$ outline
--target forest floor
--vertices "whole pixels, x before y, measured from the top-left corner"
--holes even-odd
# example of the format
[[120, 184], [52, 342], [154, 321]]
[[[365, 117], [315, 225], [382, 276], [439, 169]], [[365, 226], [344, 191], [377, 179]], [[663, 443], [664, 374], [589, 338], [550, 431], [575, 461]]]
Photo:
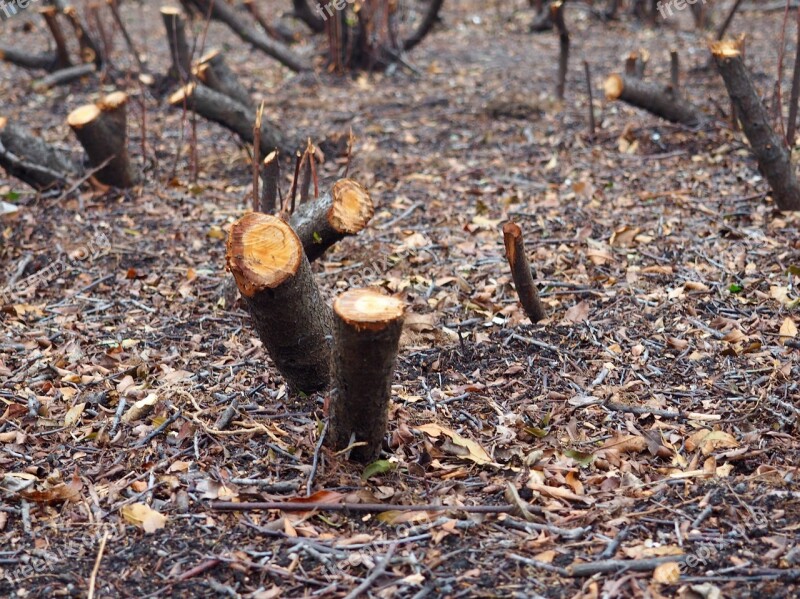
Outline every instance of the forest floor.
[[[331, 141], [352, 127], [357, 140], [349, 175], [369, 188], [378, 207], [368, 230], [337, 245], [313, 267], [327, 299], [350, 287], [376, 285], [406, 300], [408, 315], [394, 382], [385, 467], [370, 473], [323, 448], [309, 486], [322, 421], [324, 396], [291, 397], [259, 343], [224, 265], [226, 231], [251, 203], [249, 154], [228, 131], [198, 119], [195, 165], [183, 130], [184, 114], [129, 80], [131, 150], [146, 170], [146, 184], [127, 195], [90, 192], [38, 198], [16, 180], [0, 179], [0, 196], [21, 209], [2, 221], [0, 347], [0, 597], [86, 596], [92, 583], [95, 597], [342, 597], [363, 583], [366, 597], [794, 597], [800, 595], [800, 444], [797, 437], [800, 360], [796, 283], [800, 274], [800, 217], [776, 212], [741, 134], [729, 128], [727, 95], [685, 13], [648, 30], [628, 18], [604, 25], [581, 4], [566, 8], [574, 46], [565, 103], [554, 102], [558, 36], [529, 33], [527, 3], [446, 2], [443, 25], [408, 57], [416, 69], [347, 78], [326, 74], [295, 77], [212, 22], [206, 45], [226, 47], [228, 60], [266, 106], [265, 115], [328, 149], [320, 181], [327, 190], [347, 162]], [[649, 78], [667, 81], [670, 47], [678, 48], [686, 94], [718, 121], [693, 131], [602, 98], [602, 82], [634, 48], [650, 50]], [[25, 71], [0, 63], [1, 114], [35, 129], [52, 142], [78, 150], [64, 120], [69, 111], [115, 87], [86, 82], [36, 95]], [[550, 318], [531, 326], [516, 303], [499, 226], [510, 217], [521, 224]], [[307, 496], [316, 501], [453, 505], [450, 511], [335, 512], [215, 512], [209, 501], [274, 501]], [[758, 87], [769, 92], [775, 81], [782, 12], [738, 14], [731, 31], [749, 31], [747, 57]], [[169, 63], [155, 8], [125, 2], [123, 14], [156, 73]], [[1, 24], [24, 48], [42, 49], [45, 34], [32, 13]], [[531, 506], [530, 522], [521, 513], [467, 514], [456, 506], [500, 506], [515, 501], [509, 485]], [[593, 138], [588, 131], [583, 58], [591, 62], [598, 130]], [[152, 397], [153, 411], [115, 423], [118, 408]], [[223, 432], [214, 428], [218, 417], [235, 397], [239, 413]], [[118, 38], [116, 67], [124, 70], [131, 62]], [[304, 42], [299, 51], [312, 55], [315, 42]]]

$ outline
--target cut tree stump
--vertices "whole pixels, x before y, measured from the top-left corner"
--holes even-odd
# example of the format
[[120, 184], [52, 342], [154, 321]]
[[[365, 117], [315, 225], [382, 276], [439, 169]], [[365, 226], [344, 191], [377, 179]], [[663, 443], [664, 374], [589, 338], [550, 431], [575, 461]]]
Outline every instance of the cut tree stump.
[[134, 186], [138, 181], [138, 174], [130, 161], [127, 146], [127, 122], [126, 115], [127, 95], [122, 92], [115, 92], [105, 97], [97, 104], [85, 105], [76, 109], [69, 114], [67, 121], [81, 144], [85, 150], [92, 168], [98, 169], [94, 176], [102, 184], [124, 189]]
[[185, 31], [185, 22], [180, 10], [165, 5], [160, 11], [166, 32], [172, 63], [168, 76], [175, 81], [188, 82], [191, 72], [191, 53]]
[[293, 52], [283, 44], [270, 38], [238, 15], [232, 6], [223, 1], [215, 0], [188, 0], [197, 8], [202, 15], [210, 14], [212, 19], [218, 20], [224, 23], [242, 39], [277, 60], [282, 64], [296, 72], [311, 71], [312, 67], [311, 63]]
[[[170, 96], [169, 101], [171, 105], [180, 107], [184, 105], [206, 119], [218, 123], [238, 135], [243, 142], [251, 145], [254, 141], [254, 126], [256, 118], [255, 112], [226, 95], [201, 84], [190, 83]], [[260, 133], [260, 150], [262, 155], [266, 155], [276, 148], [287, 154], [292, 155], [294, 151], [293, 145], [280, 131], [275, 124], [263, 118]]]
[[700, 109], [691, 104], [687, 99], [673, 92], [671, 86], [662, 86], [644, 81], [634, 77], [613, 74], [605, 80], [604, 87], [606, 98], [611, 101], [620, 100], [635, 107], [644, 109], [659, 117], [671, 122], [683, 124], [690, 127], [696, 127], [707, 119]]
[[741, 52], [735, 40], [711, 43], [711, 51], [742, 125], [760, 169], [773, 192], [775, 203], [781, 211], [800, 211], [800, 188], [791, 158], [784, 139], [772, 129], [770, 117], [757, 92], [742, 59]]
[[262, 192], [260, 200], [259, 211], [266, 214], [272, 214], [277, 212], [280, 193], [279, 192], [280, 173], [279, 152], [276, 150], [267, 155], [264, 159], [261, 172], [262, 182]]
[[42, 15], [51, 34], [54, 40], [56, 48], [55, 54], [56, 58], [56, 69], [62, 69], [71, 66], [71, 62], [67, 45], [64, 35], [57, 18], [59, 12], [57, 8], [53, 6], [47, 6], [38, 11]]
[[345, 292], [336, 299], [333, 306], [334, 366], [335, 391], [330, 403], [330, 421], [327, 439], [330, 446], [338, 452], [356, 443], [364, 443], [351, 449], [351, 459], [364, 463], [370, 462], [378, 457], [386, 432], [393, 374], [404, 317], [404, 308], [402, 300], [368, 289], [358, 289]]
[[546, 312], [540, 300], [526, 254], [521, 228], [515, 222], [508, 222], [503, 227], [503, 235], [507, 258], [511, 271], [517, 294], [525, 312], [531, 322], [535, 323], [546, 318]]
[[66, 152], [60, 151], [21, 127], [8, 122], [8, 118], [0, 117], [0, 165], [12, 176], [39, 190], [44, 190], [62, 186], [67, 182], [69, 177], [75, 175], [77, 170]]
[[71, 6], [67, 6], [63, 11], [70, 22], [72, 26], [79, 45], [80, 53], [82, 60], [86, 63], [93, 62], [99, 70], [102, 67], [104, 58], [98, 46], [92, 38], [86, 25], [75, 8]]
[[255, 328], [268, 353], [292, 391], [309, 394], [326, 388], [330, 381], [330, 366], [331, 350], [329, 341], [331, 318], [329, 307], [323, 300], [312, 274], [310, 265], [299, 238], [287, 223], [278, 217], [256, 213], [248, 213], [232, 225], [227, 242], [226, 261], [253, 318]]
[[290, 223], [300, 239], [308, 259], [312, 262], [324, 254], [327, 249], [348, 235], [354, 235], [364, 229], [374, 214], [374, 206], [370, 195], [364, 187], [350, 179], [341, 179], [334, 184], [330, 192], [313, 201], [301, 204], [291, 217]]
[[224, 60], [224, 55], [218, 50], [213, 50], [200, 59], [195, 69], [195, 73], [200, 81], [208, 87], [231, 98], [254, 112], [256, 109], [256, 104], [247, 90]]

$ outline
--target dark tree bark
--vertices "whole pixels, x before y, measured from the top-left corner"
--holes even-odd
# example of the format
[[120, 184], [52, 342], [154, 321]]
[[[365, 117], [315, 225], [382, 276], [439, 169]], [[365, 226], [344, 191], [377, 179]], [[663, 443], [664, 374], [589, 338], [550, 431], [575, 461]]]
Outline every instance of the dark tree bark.
[[331, 350], [328, 340], [331, 322], [330, 310], [322, 298], [314, 279], [300, 240], [288, 224], [278, 217], [256, 213], [249, 213], [232, 225], [228, 238], [226, 261], [253, 318], [255, 328], [268, 353], [292, 391], [308, 394], [325, 389], [329, 385]]
[[68, 67], [72, 64], [69, 56], [69, 52], [63, 32], [57, 19], [58, 11], [54, 6], [43, 7], [40, 11], [54, 40], [56, 48], [56, 69], [63, 69]]
[[516, 223], [508, 222], [503, 227], [503, 233], [506, 255], [511, 271], [517, 294], [525, 312], [531, 322], [535, 323], [546, 318], [546, 312], [540, 300], [536, 286], [531, 272], [526, 253], [521, 229]]
[[172, 64], [168, 76], [175, 81], [188, 82], [191, 72], [191, 53], [185, 31], [185, 22], [179, 10], [172, 7], [165, 6], [160, 9], [170, 50]]
[[293, 0], [294, 16], [302, 21], [315, 33], [322, 33], [325, 29], [325, 21], [312, 10], [308, 4], [308, 0]]
[[[251, 145], [254, 141], [254, 129], [256, 117], [255, 112], [227, 96], [203, 85], [190, 83], [170, 96], [169, 103], [174, 106], [186, 106], [201, 116], [225, 127], [238, 135], [243, 142]], [[277, 148], [288, 155], [293, 153], [292, 143], [282, 134], [275, 124], [270, 122], [266, 119], [262, 119], [259, 144], [261, 154], [265, 155]]]
[[669, 121], [695, 127], [706, 120], [705, 115], [685, 98], [673, 92], [672, 87], [665, 87], [635, 78], [614, 74], [607, 78], [604, 85], [607, 100], [620, 100], [636, 107], [641, 108]]
[[224, 23], [242, 39], [274, 58], [289, 68], [297, 72], [309, 71], [313, 68], [309, 62], [297, 55], [284, 45], [268, 37], [263, 33], [253, 27], [239, 16], [232, 7], [222, 0], [190, 0], [202, 14], [209, 14], [209, 9], [212, 18]]
[[266, 214], [274, 214], [278, 209], [279, 195], [280, 170], [279, 153], [277, 150], [268, 154], [263, 161], [261, 175], [263, 183], [260, 201], [259, 211]]
[[331, 191], [314, 201], [301, 204], [290, 219], [290, 223], [300, 239], [308, 259], [312, 262], [324, 254], [327, 249], [348, 235], [354, 235], [364, 229], [374, 214], [374, 208], [372, 200], [366, 189], [351, 179], [341, 179], [335, 183]]
[[127, 146], [127, 120], [126, 115], [127, 95], [122, 92], [113, 92], [96, 104], [85, 105], [71, 112], [67, 119], [68, 123], [85, 150], [92, 168], [99, 168], [94, 176], [100, 183], [122, 189], [133, 187], [138, 181], [139, 177], [129, 158]]
[[37, 190], [44, 190], [65, 185], [69, 177], [74, 175], [77, 169], [65, 152], [60, 151], [21, 127], [10, 123], [5, 117], [0, 117], [0, 165], [12, 176], [19, 179]]
[[197, 78], [208, 87], [229, 97], [243, 105], [254, 112], [257, 106], [250, 94], [235, 74], [225, 62], [223, 53], [217, 49], [208, 53], [199, 60], [196, 69]]
[[791, 211], [800, 210], [800, 189], [790, 154], [782, 137], [775, 132], [770, 123], [770, 117], [755, 88], [742, 59], [741, 53], [735, 41], [714, 42], [711, 46], [711, 51], [728, 92], [739, 116], [741, 123], [763, 175], [772, 189], [775, 202], [780, 210]]
[[432, 30], [435, 25], [439, 20], [439, 14], [444, 4], [444, 0], [431, 0], [425, 16], [415, 32], [408, 38], [403, 41], [403, 50], [410, 51], [420, 43]]
[[100, 69], [103, 63], [103, 57], [97, 45], [91, 37], [86, 26], [75, 8], [71, 6], [67, 6], [63, 11], [72, 25], [79, 44], [80, 52], [83, 62], [87, 63], [92, 62]]
[[71, 66], [51, 73], [33, 83], [33, 89], [38, 92], [42, 92], [57, 86], [66, 85], [78, 79], [89, 76], [94, 76], [96, 73], [96, 66], [92, 63]]
[[366, 464], [378, 457], [386, 433], [392, 380], [404, 316], [404, 308], [401, 300], [369, 289], [358, 289], [345, 292], [334, 301], [334, 367], [335, 389], [330, 406], [330, 421], [327, 439], [329, 445], [338, 452], [354, 443], [364, 443], [352, 449], [350, 458]]
[[28, 69], [40, 69], [48, 71], [52, 71], [57, 68], [58, 59], [55, 53], [49, 53], [33, 54], [13, 47], [0, 44], [0, 60]]
[[569, 34], [564, 19], [564, 4], [562, 0], [559, 0], [550, 4], [550, 11], [554, 26], [559, 36], [559, 45], [560, 49], [558, 67], [558, 79], [556, 91], [556, 97], [563, 101], [565, 90], [566, 78], [568, 67], [570, 43]]

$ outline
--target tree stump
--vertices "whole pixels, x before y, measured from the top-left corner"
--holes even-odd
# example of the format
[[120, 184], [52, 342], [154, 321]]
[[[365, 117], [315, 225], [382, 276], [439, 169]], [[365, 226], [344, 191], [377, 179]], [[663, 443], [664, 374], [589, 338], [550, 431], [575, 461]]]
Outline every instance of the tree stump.
[[546, 318], [546, 312], [540, 300], [536, 286], [531, 272], [526, 253], [521, 229], [516, 223], [508, 222], [503, 227], [503, 233], [506, 255], [511, 271], [517, 294], [525, 312], [531, 322], [535, 323]]
[[278, 217], [256, 213], [248, 213], [232, 225], [228, 238], [226, 258], [227, 264], [247, 305], [259, 337], [273, 361], [292, 391], [308, 394], [326, 388], [330, 380], [330, 310], [322, 298], [314, 279], [300, 240], [288, 224]]
[[83, 105], [69, 114], [67, 121], [85, 150], [92, 168], [100, 169], [93, 175], [101, 183], [123, 189], [132, 187], [138, 182], [138, 176], [129, 158], [127, 146], [127, 122], [126, 115], [127, 95], [122, 92], [115, 92], [103, 98], [98, 104]]
[[163, 6], [160, 10], [165, 28], [171, 56], [172, 64], [168, 75], [174, 80], [184, 82], [188, 81], [191, 73], [191, 54], [190, 49], [185, 32], [185, 22], [179, 9], [167, 6]]
[[330, 421], [327, 441], [334, 450], [341, 450], [356, 442], [365, 444], [352, 448], [351, 459], [361, 462], [369, 462], [378, 457], [386, 432], [392, 379], [404, 317], [404, 307], [401, 300], [369, 289], [359, 289], [346, 292], [334, 300], [334, 363], [335, 393], [330, 404]]
[[77, 169], [70, 159], [66, 152], [61, 152], [41, 139], [22, 128], [9, 122], [7, 118], [0, 116], [0, 165], [11, 175], [19, 179], [37, 190], [45, 190], [50, 188], [62, 186], [67, 181], [68, 177], [74, 175]]

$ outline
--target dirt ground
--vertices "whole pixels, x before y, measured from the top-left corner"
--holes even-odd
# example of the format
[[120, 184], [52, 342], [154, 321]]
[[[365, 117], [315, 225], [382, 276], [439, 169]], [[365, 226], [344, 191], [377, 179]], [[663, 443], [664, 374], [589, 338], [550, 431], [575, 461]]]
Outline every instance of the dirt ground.
[[[0, 63], [0, 115], [25, 124], [61, 147], [79, 149], [64, 121], [70, 110], [118, 87], [130, 93], [130, 147], [145, 172], [145, 184], [128, 194], [82, 191], [38, 197], [16, 180], [0, 178], [0, 198], [18, 205], [20, 212], [1, 221], [0, 402], [0, 596], [19, 597], [343, 597], [363, 587], [362, 597], [794, 597], [800, 594], [800, 497], [797, 486], [800, 355], [797, 281], [800, 274], [800, 217], [776, 212], [741, 134], [731, 129], [727, 96], [686, 10], [652, 30], [629, 18], [604, 24], [583, 4], [567, 4], [573, 46], [565, 102], [554, 101], [558, 36], [529, 33], [527, 2], [447, 1], [441, 26], [408, 57], [410, 65], [370, 76], [292, 75], [216, 22], [209, 26], [206, 47], [219, 47], [273, 119], [291, 133], [315, 139], [327, 153], [320, 184], [326, 190], [346, 168], [337, 139], [351, 128], [357, 139], [349, 175], [368, 187], [378, 207], [368, 230], [335, 246], [313, 267], [326, 299], [350, 287], [376, 285], [403, 298], [409, 310], [394, 382], [385, 464], [373, 474], [318, 445], [325, 396], [291, 397], [260, 345], [224, 265], [226, 230], [251, 204], [250, 152], [227, 130], [197, 118], [193, 145], [192, 119], [134, 80], [80, 82], [42, 94], [31, 92], [32, 74]], [[602, 97], [602, 81], [639, 47], [649, 50], [648, 78], [668, 80], [670, 47], [679, 50], [685, 94], [716, 120], [694, 131]], [[499, 226], [510, 218], [521, 224], [549, 317], [531, 326], [516, 302]], [[747, 59], [757, 85], [769, 96], [776, 77], [782, 12], [744, 11], [736, 17], [731, 32], [748, 32]], [[317, 501], [454, 506], [447, 511], [217, 511], [210, 501], [278, 501], [309, 494]], [[167, 70], [168, 54], [155, 4], [125, 3], [122, 13], [154, 74]], [[0, 24], [1, 41], [41, 50], [46, 34], [33, 13]], [[459, 510], [458, 506], [503, 506], [515, 500], [509, 486], [530, 506], [530, 522], [519, 509], [491, 514]], [[591, 64], [598, 131], [589, 136], [583, 59]], [[117, 411], [149, 397], [157, 399], [151, 412], [115, 423]], [[113, 63], [121, 73], [133, 66], [118, 35]], [[214, 423], [234, 398], [239, 412], [223, 432]], [[301, 42], [298, 52], [318, 56], [320, 39]], [[591, 563], [601, 571], [584, 575], [578, 565]], [[651, 558], [667, 565], [630, 568]], [[717, 22], [730, 3], [713, 5]]]

